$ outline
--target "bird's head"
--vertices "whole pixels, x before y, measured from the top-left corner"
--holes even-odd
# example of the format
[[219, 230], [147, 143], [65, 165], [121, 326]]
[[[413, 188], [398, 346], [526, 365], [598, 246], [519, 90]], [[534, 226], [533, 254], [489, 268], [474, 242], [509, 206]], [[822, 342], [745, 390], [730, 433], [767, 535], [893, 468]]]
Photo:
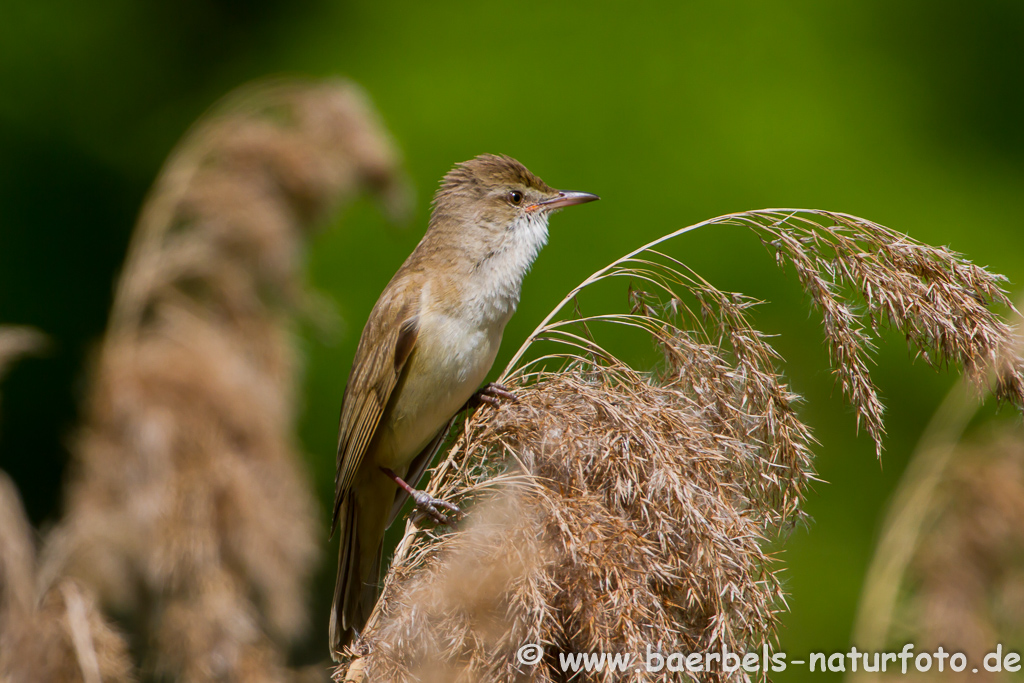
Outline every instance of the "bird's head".
[[455, 241], [482, 265], [493, 259], [495, 265], [521, 269], [524, 274], [547, 239], [547, 224], [550, 214], [562, 208], [599, 199], [597, 195], [581, 192], [555, 190], [515, 159], [507, 156], [485, 154], [457, 165], [446, 174], [434, 198], [430, 229], [446, 233], [448, 240]]

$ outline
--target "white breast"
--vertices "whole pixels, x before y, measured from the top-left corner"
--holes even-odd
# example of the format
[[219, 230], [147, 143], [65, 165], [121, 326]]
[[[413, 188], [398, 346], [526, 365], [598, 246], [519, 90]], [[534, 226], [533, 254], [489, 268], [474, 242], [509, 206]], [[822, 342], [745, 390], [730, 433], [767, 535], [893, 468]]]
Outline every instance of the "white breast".
[[468, 276], [458, 307], [434, 305], [430, 298], [434, 294], [429, 284], [422, 291], [417, 341], [405, 371], [405, 377], [384, 424], [379, 425], [380, 433], [376, 463], [403, 474], [411, 461], [480, 387], [491, 367], [498, 351], [505, 326], [518, 305], [522, 280], [547, 238], [547, 216], [545, 212], [525, 215], [508, 230], [506, 243]]
[[483, 328], [460, 318], [428, 313], [421, 317], [416, 346], [406, 369], [406, 376], [392, 407], [387, 424], [383, 424], [376, 463], [401, 472], [481, 385], [492, 365], [500, 345], [504, 323]]

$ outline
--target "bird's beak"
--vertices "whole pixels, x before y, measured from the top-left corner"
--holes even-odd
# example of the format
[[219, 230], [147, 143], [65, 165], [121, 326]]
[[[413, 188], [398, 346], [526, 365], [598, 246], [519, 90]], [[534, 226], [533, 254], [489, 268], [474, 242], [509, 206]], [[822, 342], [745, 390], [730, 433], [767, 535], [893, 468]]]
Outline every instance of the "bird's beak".
[[540, 209], [551, 211], [578, 204], [586, 203], [600, 199], [600, 197], [594, 194], [584, 192], [570, 191], [560, 191], [556, 197], [526, 207], [526, 211], [534, 211]]

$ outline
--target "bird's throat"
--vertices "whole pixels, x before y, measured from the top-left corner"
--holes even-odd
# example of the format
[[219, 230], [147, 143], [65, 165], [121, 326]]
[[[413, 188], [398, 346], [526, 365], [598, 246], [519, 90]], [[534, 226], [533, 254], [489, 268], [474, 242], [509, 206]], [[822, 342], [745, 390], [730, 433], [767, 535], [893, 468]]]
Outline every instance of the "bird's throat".
[[515, 311], [519, 301], [522, 282], [548, 238], [548, 216], [544, 211], [536, 214], [526, 214], [506, 228], [506, 238], [501, 247], [484, 255], [467, 279], [463, 300], [466, 315], [479, 321], [480, 326], [504, 325]]

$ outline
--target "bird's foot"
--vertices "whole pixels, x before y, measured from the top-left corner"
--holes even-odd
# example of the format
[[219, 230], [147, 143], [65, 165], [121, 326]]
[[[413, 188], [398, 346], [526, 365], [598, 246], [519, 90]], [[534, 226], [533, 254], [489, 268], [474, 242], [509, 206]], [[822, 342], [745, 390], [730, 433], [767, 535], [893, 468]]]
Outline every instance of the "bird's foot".
[[506, 386], [493, 382], [486, 385], [472, 395], [463, 408], [476, 408], [483, 404], [487, 404], [496, 407], [500, 406], [502, 400], [515, 401], [515, 396]]
[[[434, 497], [424, 491], [413, 488], [393, 471], [381, 466], [381, 471], [390, 478], [411, 497], [415, 504], [416, 510], [414, 514], [414, 521], [418, 522], [429, 518], [438, 524], [447, 525], [452, 525], [463, 517], [464, 513], [456, 506], [452, 504]], [[441, 508], [451, 513], [452, 518], [442, 512]]]
[[425, 519], [429, 519], [440, 525], [453, 525], [464, 517], [464, 513], [455, 505], [432, 496], [423, 491], [415, 490], [411, 495], [416, 507], [413, 518], [415, 522], [419, 523]]

